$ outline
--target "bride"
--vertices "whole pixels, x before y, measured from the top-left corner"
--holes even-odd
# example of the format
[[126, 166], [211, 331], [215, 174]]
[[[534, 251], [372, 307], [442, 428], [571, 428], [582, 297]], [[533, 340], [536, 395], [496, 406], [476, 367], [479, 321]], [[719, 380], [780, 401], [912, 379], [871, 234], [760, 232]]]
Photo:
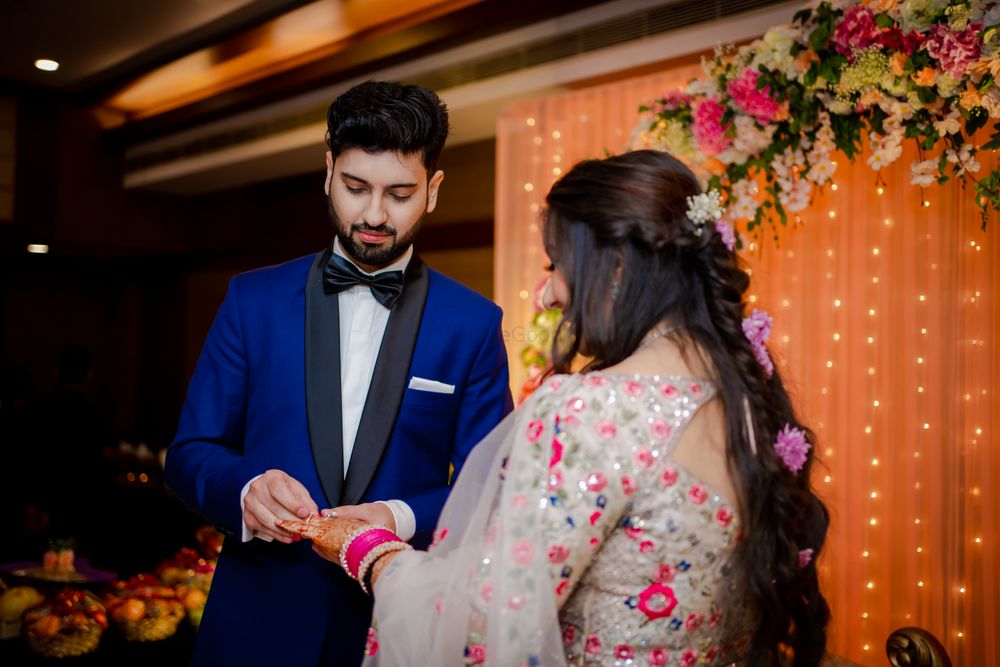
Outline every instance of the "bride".
[[[319, 555], [338, 562], [376, 598], [366, 654], [371, 665], [500, 665], [504, 667], [574, 665], [816, 665], [824, 656], [829, 609], [819, 587], [815, 563], [827, 534], [828, 512], [809, 486], [813, 435], [799, 420], [764, 344], [771, 320], [758, 310], [748, 314], [743, 298], [749, 281], [732, 248], [732, 229], [719, 220], [718, 193], [702, 193], [692, 172], [662, 151], [638, 151], [576, 165], [548, 193], [544, 241], [553, 265], [544, 305], [565, 310], [553, 350], [554, 372], [529, 399], [478, 446], [463, 469], [441, 517], [430, 551], [414, 552], [389, 531], [337, 516], [283, 524], [286, 529], [310, 539]], [[589, 361], [580, 373], [570, 371], [581, 355]]]

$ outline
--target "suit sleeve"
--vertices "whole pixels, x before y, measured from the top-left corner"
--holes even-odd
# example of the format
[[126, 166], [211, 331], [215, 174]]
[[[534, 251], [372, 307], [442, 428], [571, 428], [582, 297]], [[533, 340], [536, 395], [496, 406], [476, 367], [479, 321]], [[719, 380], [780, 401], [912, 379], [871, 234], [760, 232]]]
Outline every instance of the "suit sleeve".
[[[502, 312], [497, 308], [465, 383], [457, 420], [451, 459], [454, 470], [451, 481], [453, 485], [469, 453], [514, 407], [509, 385], [509, 372], [507, 356], [501, 329]], [[416, 535], [413, 541], [419, 545], [428, 543], [450, 489], [444, 487], [421, 495], [402, 499], [413, 511], [416, 521]]]
[[165, 464], [164, 476], [168, 485], [184, 503], [217, 525], [232, 533], [240, 534], [242, 525], [240, 496], [242, 488], [250, 479], [266, 471], [242, 455], [245, 429], [248, 391], [248, 365], [239, 313], [238, 278], [234, 278], [208, 334], [188, 389], [175, 440], [168, 449]]

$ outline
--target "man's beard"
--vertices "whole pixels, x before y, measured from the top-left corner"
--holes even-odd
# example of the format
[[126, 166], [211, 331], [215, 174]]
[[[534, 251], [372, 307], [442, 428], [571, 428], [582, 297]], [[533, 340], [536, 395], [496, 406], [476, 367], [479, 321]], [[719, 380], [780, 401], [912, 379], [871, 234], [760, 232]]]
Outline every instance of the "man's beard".
[[[348, 255], [359, 263], [373, 267], [384, 267], [399, 259], [412, 245], [422, 223], [424, 215], [419, 218], [404, 237], [398, 239], [396, 229], [390, 225], [384, 224], [378, 227], [373, 227], [364, 222], [346, 225], [335, 212], [331, 195], [328, 199], [328, 211], [338, 239]], [[368, 232], [387, 235], [393, 238], [388, 245], [384, 243], [377, 246], [371, 246], [354, 238], [353, 232]]]

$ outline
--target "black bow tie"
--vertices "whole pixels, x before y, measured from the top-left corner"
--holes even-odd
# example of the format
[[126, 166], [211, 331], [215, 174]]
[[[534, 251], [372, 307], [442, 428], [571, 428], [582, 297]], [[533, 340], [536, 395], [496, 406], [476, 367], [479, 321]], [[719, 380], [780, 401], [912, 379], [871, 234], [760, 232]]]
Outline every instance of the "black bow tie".
[[364, 285], [369, 287], [374, 298], [386, 308], [391, 309], [402, 293], [403, 289], [403, 271], [391, 271], [370, 275], [364, 273], [348, 260], [335, 253], [332, 253], [323, 272], [323, 286], [325, 294], [338, 293], [358, 285]]

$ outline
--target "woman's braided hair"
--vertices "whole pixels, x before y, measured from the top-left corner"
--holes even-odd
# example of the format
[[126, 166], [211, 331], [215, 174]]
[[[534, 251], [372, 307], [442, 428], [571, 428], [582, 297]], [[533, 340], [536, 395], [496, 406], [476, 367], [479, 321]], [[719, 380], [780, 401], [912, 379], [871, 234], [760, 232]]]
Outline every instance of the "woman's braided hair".
[[577, 164], [548, 193], [544, 238], [548, 254], [566, 280], [571, 294], [553, 346], [554, 372], [568, 372], [579, 354], [590, 358], [587, 369], [600, 369], [615, 365], [632, 354], [648, 331], [664, 321], [678, 327], [711, 372], [726, 414], [727, 456], [738, 488], [744, 535], [733, 556], [746, 582], [757, 623], [747, 663], [755, 665], [787, 664], [789, 653], [794, 666], [818, 665], [824, 654], [829, 610], [820, 589], [814, 561], [801, 567], [799, 550], [810, 549], [819, 556], [829, 527], [828, 511], [810, 487], [811, 449], [800, 473], [787, 469], [772, 447], [780, 430], [787, 425], [803, 430], [812, 444], [815, 436], [799, 421], [777, 369], [770, 373], [760, 365], [742, 328], [749, 277], [711, 222], [698, 224], [687, 217], [687, 198], [701, 193], [696, 177], [685, 165], [665, 152], [644, 150]]

